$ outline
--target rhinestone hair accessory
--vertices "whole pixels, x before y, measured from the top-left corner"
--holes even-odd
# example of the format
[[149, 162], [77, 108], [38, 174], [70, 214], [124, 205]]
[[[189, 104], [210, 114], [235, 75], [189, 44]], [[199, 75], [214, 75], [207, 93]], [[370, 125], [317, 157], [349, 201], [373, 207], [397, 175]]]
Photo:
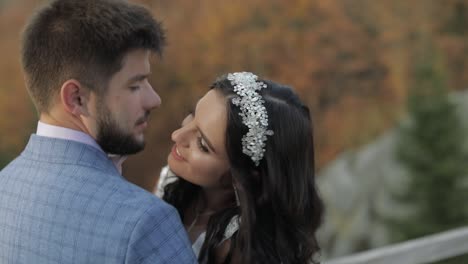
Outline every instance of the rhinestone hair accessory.
[[248, 127], [248, 132], [244, 135], [242, 139], [243, 153], [249, 156], [255, 164], [255, 166], [258, 166], [264, 155], [267, 136], [271, 136], [275, 133], [271, 130], [268, 130], [268, 117], [266, 109], [264, 105], [265, 101], [258, 92], [260, 90], [268, 86], [264, 83], [256, 80], [258, 78], [255, 74], [248, 72], [238, 72], [228, 74], [227, 78], [231, 83], [234, 89], [234, 92], [239, 96], [232, 99], [233, 104], [240, 107], [240, 112], [239, 114], [242, 118], [242, 123]]

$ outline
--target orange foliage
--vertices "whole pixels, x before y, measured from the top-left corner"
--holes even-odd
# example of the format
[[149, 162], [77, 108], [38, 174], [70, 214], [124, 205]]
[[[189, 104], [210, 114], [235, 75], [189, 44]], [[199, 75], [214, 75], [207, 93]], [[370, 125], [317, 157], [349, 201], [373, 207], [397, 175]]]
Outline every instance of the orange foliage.
[[[465, 88], [468, 80], [468, 47], [467, 34], [449, 30], [460, 7], [464, 5], [468, 10], [468, 2], [464, 0], [438, 1], [434, 0], [394, 1], [355, 0], [351, 1], [331, 0], [252, 0], [248, 1], [190, 0], [168, 1], [138, 0], [153, 10], [156, 17], [164, 21], [168, 36], [168, 46], [162, 60], [155, 59], [151, 81], [164, 100], [161, 108], [154, 111], [152, 123], [148, 132], [148, 145], [146, 150], [127, 161], [124, 172], [130, 180], [147, 189], [151, 189], [165, 160], [171, 143], [170, 134], [179, 124], [186, 112], [207, 89], [215, 77], [228, 72], [243, 70], [252, 71], [262, 76], [294, 87], [313, 111], [317, 159], [320, 168], [344, 150], [357, 147], [368, 142], [390, 127], [404, 110], [404, 102], [411, 78], [412, 55], [417, 48], [415, 38], [419, 34], [428, 34], [439, 46], [446, 59], [446, 64], [451, 74], [450, 84], [456, 89]], [[28, 134], [33, 131], [35, 114], [26, 94], [19, 65], [19, 31], [37, 3], [33, 0], [24, 0], [21, 5], [11, 4], [1, 11], [0, 22], [2, 60], [0, 64], [0, 112], [4, 116], [0, 119], [1, 137], [0, 152], [11, 146], [17, 153], [21, 150]]]
[[0, 34], [2, 37], [0, 44], [0, 49], [2, 52], [2, 60], [0, 60], [0, 139], [0, 150], [1, 156], [8, 156], [13, 157], [21, 151], [25, 144], [30, 134], [35, 122], [36, 113], [26, 91], [21, 73], [19, 52], [20, 34], [23, 25], [28, 14], [32, 12], [32, 4], [25, 3], [24, 5], [17, 5], [11, 4], [4, 9], [0, 9]]

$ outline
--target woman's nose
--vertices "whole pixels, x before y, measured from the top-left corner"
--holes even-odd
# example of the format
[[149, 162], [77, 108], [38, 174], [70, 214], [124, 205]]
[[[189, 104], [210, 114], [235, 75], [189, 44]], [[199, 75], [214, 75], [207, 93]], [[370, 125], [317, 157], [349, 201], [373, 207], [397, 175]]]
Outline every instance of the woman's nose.
[[189, 144], [188, 136], [190, 133], [190, 131], [187, 125], [184, 126], [174, 131], [173, 132], [171, 135], [171, 139], [176, 143], [181, 146], [187, 147]]

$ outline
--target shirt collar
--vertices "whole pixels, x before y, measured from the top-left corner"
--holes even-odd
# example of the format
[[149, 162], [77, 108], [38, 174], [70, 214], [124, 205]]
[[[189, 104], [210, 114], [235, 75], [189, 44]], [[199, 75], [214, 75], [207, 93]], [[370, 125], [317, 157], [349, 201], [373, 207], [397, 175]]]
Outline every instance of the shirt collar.
[[[83, 132], [63, 127], [47, 124], [38, 120], [38, 124], [36, 134], [40, 136], [76, 141], [85, 144], [89, 145], [105, 153], [102, 149], [97, 143], [94, 138], [87, 134]], [[120, 173], [122, 173], [122, 166], [123, 162], [127, 159], [127, 156], [123, 156], [112, 154], [106, 154], [111, 160], [114, 164]]]
[[103, 152], [104, 152], [94, 139], [89, 135], [83, 132], [63, 127], [47, 124], [43, 122], [39, 121], [36, 134], [40, 136], [56, 138], [75, 141], [85, 144], [89, 145]]

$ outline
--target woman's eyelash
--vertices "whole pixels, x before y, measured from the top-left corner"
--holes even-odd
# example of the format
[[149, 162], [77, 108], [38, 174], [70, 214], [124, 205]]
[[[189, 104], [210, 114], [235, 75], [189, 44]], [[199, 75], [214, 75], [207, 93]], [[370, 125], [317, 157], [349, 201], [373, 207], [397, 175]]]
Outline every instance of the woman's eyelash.
[[208, 153], [209, 151], [209, 149], [205, 146], [203, 144], [203, 139], [200, 135], [198, 138], [197, 136], [197, 143], [200, 149], [204, 152]]
[[[197, 144], [200, 150], [206, 153], [209, 153], [209, 150], [203, 142], [203, 138], [200, 136], [198, 136], [197, 139]], [[193, 118], [195, 115], [195, 111], [193, 108], [189, 110], [187, 114], [187, 117], [190, 116]]]

